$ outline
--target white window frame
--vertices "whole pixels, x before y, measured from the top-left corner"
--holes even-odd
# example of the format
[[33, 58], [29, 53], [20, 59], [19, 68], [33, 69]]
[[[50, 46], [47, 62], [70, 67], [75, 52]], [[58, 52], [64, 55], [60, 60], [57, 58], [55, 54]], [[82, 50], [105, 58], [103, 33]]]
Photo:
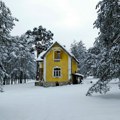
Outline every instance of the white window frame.
[[[55, 78], [59, 78], [63, 75], [62, 74], [61, 68], [56, 66], [56, 67], [53, 68], [53, 77]], [[61, 69], [59, 71], [55, 71], [55, 69]], [[58, 75], [57, 76], [57, 74], [58, 74]]]
[[[53, 57], [54, 61], [60, 61], [61, 59], [61, 50], [54, 50], [54, 52]], [[60, 52], [60, 58], [56, 59], [55, 58], [55, 52], [58, 51]]]

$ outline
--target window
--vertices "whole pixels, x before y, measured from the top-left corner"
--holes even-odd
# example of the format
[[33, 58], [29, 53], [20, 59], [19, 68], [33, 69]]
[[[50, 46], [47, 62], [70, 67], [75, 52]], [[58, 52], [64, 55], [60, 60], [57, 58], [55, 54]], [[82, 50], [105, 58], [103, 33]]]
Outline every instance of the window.
[[54, 71], [54, 77], [61, 77], [61, 68], [56, 67], [56, 69], [55, 67], [53, 73]]
[[60, 51], [55, 51], [54, 54], [54, 60], [60, 61], [59, 60], [61, 59], [61, 55]]

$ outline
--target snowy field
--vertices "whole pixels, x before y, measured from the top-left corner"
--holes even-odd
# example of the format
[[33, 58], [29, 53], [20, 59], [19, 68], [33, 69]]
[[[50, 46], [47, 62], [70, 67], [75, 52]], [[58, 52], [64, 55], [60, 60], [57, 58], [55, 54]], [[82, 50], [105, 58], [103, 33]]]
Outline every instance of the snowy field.
[[4, 86], [4, 91], [6, 92], [0, 93], [0, 120], [119, 120], [120, 116], [120, 91], [117, 86], [117, 85], [112, 83], [111, 86], [112, 86], [111, 91], [104, 95], [95, 94], [91, 97], [86, 97], [85, 95], [88, 89], [93, 83], [91, 85], [90, 80], [96, 81], [93, 79], [88, 79], [84, 80], [84, 84], [72, 85], [53, 87], [46, 88], [34, 86], [34, 83], [32, 82], [26, 84], [18, 85], [10, 85]]

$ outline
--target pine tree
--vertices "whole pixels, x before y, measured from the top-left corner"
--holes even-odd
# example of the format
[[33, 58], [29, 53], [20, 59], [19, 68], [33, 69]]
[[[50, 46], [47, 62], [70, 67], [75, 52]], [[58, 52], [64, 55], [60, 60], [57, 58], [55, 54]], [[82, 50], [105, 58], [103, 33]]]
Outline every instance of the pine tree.
[[[99, 49], [95, 47], [91, 48], [90, 47], [87, 51], [87, 54], [84, 60], [84, 64], [83, 65], [86, 70], [86, 76], [95, 76], [96, 78], [96, 69], [98, 57], [97, 55], [99, 51]], [[83, 70], [84, 70], [84, 69], [83, 68]]]
[[[35, 49], [33, 50], [36, 50], [37, 54], [37, 58], [38, 56], [41, 52], [42, 52], [47, 50], [52, 43], [53, 38], [53, 34], [49, 29], [48, 31], [44, 28], [41, 26], [40, 25], [37, 29], [36, 26], [32, 31], [30, 30], [27, 31], [26, 34], [30, 40], [29, 43], [30, 45], [30, 43], [34, 45], [35, 45]], [[38, 80], [39, 79], [38, 75], [39, 77], [39, 64], [37, 61], [36, 79]]]
[[74, 41], [71, 45], [70, 50], [71, 48], [71, 53], [78, 59], [79, 59], [78, 46], [78, 42]]
[[[17, 19], [13, 17], [12, 16], [10, 9], [7, 7], [6, 6], [4, 2], [0, 1], [0, 82], [1, 86], [3, 84], [3, 80], [7, 75], [5, 68], [5, 66], [4, 61], [6, 60], [8, 52], [7, 47], [10, 43], [11, 41], [10, 31], [12, 30], [14, 25], [15, 25], [14, 22], [15, 21], [17, 21]], [[0, 86], [0, 91], [2, 90]]]
[[11, 81], [11, 83], [12, 85], [14, 81], [15, 83], [17, 79], [19, 83], [22, 83], [22, 81], [26, 82], [26, 79], [35, 79], [35, 67], [36, 69], [35, 62], [35, 58], [31, 52], [30, 51], [32, 46], [29, 43], [28, 45], [28, 40], [26, 36], [27, 35], [23, 35], [19, 37], [20, 36], [18, 36], [10, 38], [12, 39], [12, 41], [8, 48], [9, 53], [8, 54], [7, 59], [5, 64], [6, 64], [5, 70], [6, 68], [6, 72], [9, 76], [9, 79], [5, 80], [4, 81], [5, 84], [7, 81], [7, 80]]
[[53, 34], [49, 29], [48, 31], [44, 28], [41, 26], [40, 25], [37, 29], [35, 26], [35, 29], [34, 27], [32, 31], [30, 30], [29, 29], [26, 33], [27, 36], [28, 34], [28, 38], [31, 38], [29, 42], [30, 43], [31, 43], [35, 45], [35, 48], [37, 52], [37, 58], [39, 54], [43, 51], [47, 49], [52, 43], [51, 41], [53, 40]]
[[100, 80], [88, 90], [87, 95], [89, 95], [93, 93], [94, 92], [106, 93], [109, 89], [108, 89], [107, 85], [112, 78], [118, 78], [120, 79], [120, 58], [120, 4], [119, 0], [103, 0], [99, 2], [96, 7], [98, 9], [97, 14], [98, 12], [98, 17], [94, 24], [94, 27], [98, 28], [100, 30], [98, 38], [96, 40], [97, 46], [100, 46], [100, 51], [101, 49], [99, 56], [101, 56], [100, 60], [98, 61], [97, 72], [97, 73], [100, 78]]
[[88, 71], [86, 68], [86, 66], [85, 61], [88, 54], [87, 55], [87, 51], [82, 41], [76, 42], [75, 40], [72, 45], [71, 43], [71, 53], [76, 57], [79, 62], [79, 66], [77, 67], [79, 67], [79, 71], [77, 71], [85, 76], [87, 75], [87, 71]]

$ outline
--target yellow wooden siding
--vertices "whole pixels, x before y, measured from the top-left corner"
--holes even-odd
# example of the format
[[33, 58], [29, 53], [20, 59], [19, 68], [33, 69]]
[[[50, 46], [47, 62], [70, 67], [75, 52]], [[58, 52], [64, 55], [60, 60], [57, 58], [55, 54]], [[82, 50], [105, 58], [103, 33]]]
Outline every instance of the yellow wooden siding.
[[[47, 65], [46, 70], [46, 82], [56, 82], [56, 81], [60, 82], [64, 82], [68, 81], [68, 54], [65, 52], [60, 48], [56, 45], [54, 45], [52, 49], [47, 53], [46, 58], [46, 67]], [[61, 56], [62, 56], [60, 60], [61, 61], [54, 61], [54, 52], [56, 48], [60, 50], [61, 52]], [[61, 68], [61, 77], [57, 78], [54, 77], [53, 72], [54, 67], [58, 67]]]
[[78, 63], [73, 59], [72, 60], [72, 73], [78, 72], [77, 71], [78, 67]]

